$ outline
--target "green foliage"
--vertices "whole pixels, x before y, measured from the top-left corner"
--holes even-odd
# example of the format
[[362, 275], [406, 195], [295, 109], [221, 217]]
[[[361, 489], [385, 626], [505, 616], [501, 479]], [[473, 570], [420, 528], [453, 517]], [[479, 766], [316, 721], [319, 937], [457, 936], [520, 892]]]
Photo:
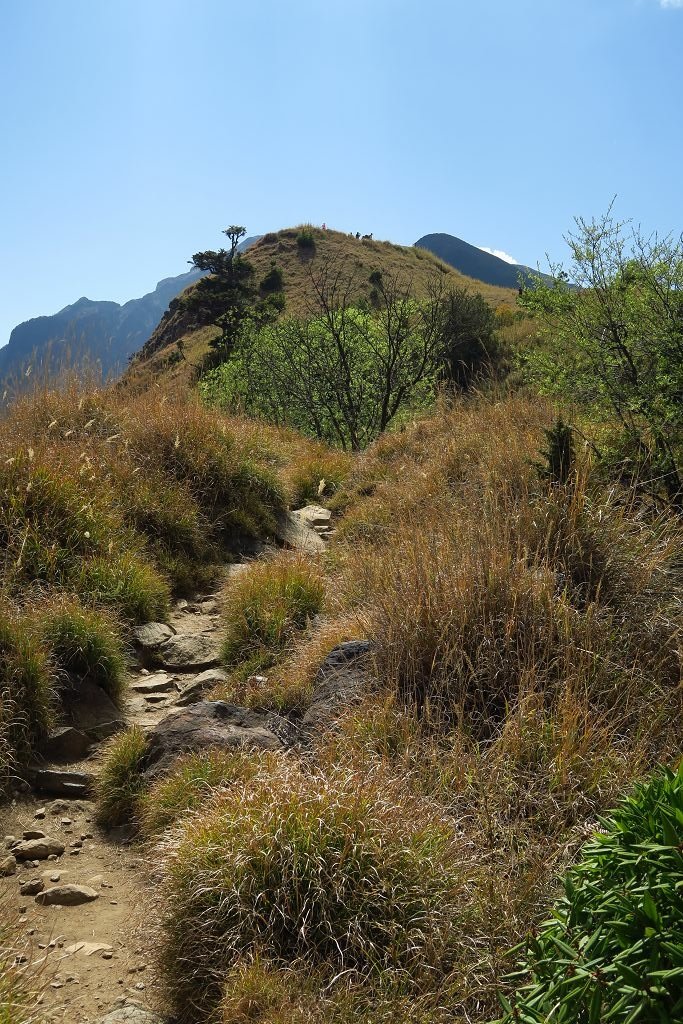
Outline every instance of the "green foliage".
[[207, 1019], [223, 997], [226, 974], [245, 955], [261, 953], [271, 963], [284, 966], [300, 960], [307, 970], [321, 970], [329, 979], [344, 971], [376, 979], [397, 972], [409, 983], [440, 960], [446, 928], [454, 924], [457, 861], [448, 829], [429, 817], [392, 782], [341, 773], [332, 780], [303, 771], [283, 757], [276, 767], [271, 757], [255, 780], [221, 791], [201, 815], [186, 817], [168, 847], [160, 968], [180, 1024]]
[[119, 734], [111, 739], [102, 754], [100, 767], [95, 784], [96, 816], [99, 823], [106, 827], [136, 822], [137, 802], [144, 789], [144, 777], [141, 770], [147, 744], [144, 732], [137, 725], [124, 732]]
[[200, 390], [206, 400], [230, 406], [242, 404], [246, 410], [277, 424], [293, 426], [307, 434], [346, 449], [359, 450], [378, 436], [404, 407], [425, 405], [432, 397], [439, 363], [438, 346], [419, 304], [408, 300], [396, 308], [396, 315], [389, 324], [373, 314], [350, 307], [306, 321], [292, 318], [264, 329], [244, 342], [236, 359], [217, 368], [200, 383]]
[[237, 251], [239, 239], [246, 234], [246, 229], [238, 225], [232, 225], [223, 232], [230, 238], [231, 246], [229, 250], [207, 251], [194, 254], [192, 264], [197, 270], [208, 271], [208, 276], [202, 278], [184, 299], [186, 308], [198, 313], [205, 322], [213, 324], [220, 329], [220, 334], [211, 342], [214, 362], [227, 359], [233, 352], [242, 332], [251, 324], [258, 314], [257, 291], [254, 281], [255, 272], [252, 264]]
[[271, 666], [277, 657], [285, 651], [295, 636], [305, 628], [312, 616], [320, 611], [324, 594], [324, 585], [320, 574], [316, 567], [301, 557], [281, 557], [252, 567], [238, 576], [229, 590], [224, 619], [225, 635], [222, 651], [223, 660], [229, 667], [246, 661], [252, 670]]
[[277, 265], [275, 260], [271, 260], [270, 269], [262, 279], [259, 286], [262, 293], [266, 293], [281, 292], [283, 287], [284, 277], [282, 270]]
[[542, 390], [581, 402], [595, 413], [616, 417], [629, 441], [631, 453], [640, 453], [644, 463], [641, 477], [653, 492], [666, 494], [678, 507], [682, 507], [683, 428], [683, 239], [644, 238], [637, 230], [627, 234], [625, 225], [612, 219], [611, 208], [602, 218], [588, 222], [578, 218], [576, 233], [566, 237], [572, 256], [568, 271], [556, 266], [550, 285], [540, 277], [519, 298], [524, 310], [538, 318], [545, 343], [525, 352], [524, 363], [529, 379]]
[[82, 678], [86, 678], [99, 685], [114, 699], [119, 698], [123, 687], [126, 661], [120, 626], [112, 617], [99, 610], [83, 607], [79, 601], [74, 599], [63, 599], [40, 608], [36, 613], [37, 627], [43, 642], [51, 654], [52, 661], [59, 669]]
[[312, 230], [306, 228], [302, 228], [297, 235], [296, 240], [299, 250], [306, 252], [311, 252], [315, 250], [315, 239]]
[[603, 830], [585, 847], [579, 864], [566, 875], [564, 896], [553, 915], [527, 945], [520, 975], [532, 977], [506, 1009], [505, 1023], [544, 1024], [551, 1019], [556, 1024], [625, 1024], [637, 1021], [646, 1024], [676, 1024], [683, 1016], [683, 765], [676, 772], [662, 771], [636, 790], [618, 811], [602, 822]]
[[451, 385], [460, 389], [467, 389], [480, 378], [489, 375], [500, 359], [501, 352], [496, 333], [496, 314], [480, 293], [473, 293], [465, 288], [458, 288], [449, 293], [443, 303], [441, 314], [443, 318], [443, 354], [445, 378]]

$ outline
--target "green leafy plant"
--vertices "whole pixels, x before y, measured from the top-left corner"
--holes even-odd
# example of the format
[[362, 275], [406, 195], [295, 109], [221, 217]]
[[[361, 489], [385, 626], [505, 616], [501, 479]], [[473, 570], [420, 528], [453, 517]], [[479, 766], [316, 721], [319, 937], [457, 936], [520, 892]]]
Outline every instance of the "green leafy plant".
[[618, 810], [602, 822], [603, 830], [584, 849], [580, 863], [566, 875], [564, 895], [552, 917], [526, 945], [519, 978], [531, 977], [510, 1002], [506, 1001], [504, 1023], [523, 1022], [527, 1024], [608, 1024], [676, 1024], [683, 1016], [683, 762], [676, 772], [662, 770], [633, 793]]

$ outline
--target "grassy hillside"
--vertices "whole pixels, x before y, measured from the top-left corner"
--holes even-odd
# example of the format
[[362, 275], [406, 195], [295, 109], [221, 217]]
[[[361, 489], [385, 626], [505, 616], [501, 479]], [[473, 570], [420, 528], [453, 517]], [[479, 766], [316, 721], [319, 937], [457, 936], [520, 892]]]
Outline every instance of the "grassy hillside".
[[134, 784], [136, 759], [122, 772], [125, 738], [109, 754], [123, 792], [137, 792], [131, 811], [161, 862], [163, 878], [156, 909], [162, 926], [157, 968], [171, 1011], [184, 1024], [262, 1022], [482, 1024], [498, 1017], [512, 948], [543, 920], [559, 889], [557, 876], [595, 828], [596, 816], [615, 804], [633, 781], [659, 762], [675, 763], [681, 745], [679, 529], [673, 523], [640, 517], [630, 494], [604, 490], [586, 449], [566, 487], [553, 484], [536, 467], [554, 411], [538, 400], [477, 398], [438, 409], [354, 457], [332, 501], [338, 529], [325, 556], [254, 563], [229, 590], [224, 619], [224, 659], [230, 678], [212, 696], [251, 707], [276, 709], [297, 722], [310, 706], [315, 674], [326, 654], [343, 639], [370, 640], [372, 684], [360, 702], [348, 703], [335, 730], [316, 733], [314, 754], [188, 756], [150, 789]]
[[[516, 290], [491, 286], [465, 277], [427, 251], [368, 239], [358, 240], [342, 233], [311, 228], [315, 249], [302, 249], [297, 242], [299, 228], [292, 228], [266, 234], [248, 250], [247, 259], [255, 266], [257, 283], [267, 274], [274, 260], [283, 273], [283, 290], [286, 301], [285, 315], [304, 315], [309, 314], [313, 297], [310, 276], [311, 265], [331, 259], [340, 261], [357, 276], [357, 297], [367, 299], [373, 287], [369, 279], [373, 271], [381, 270], [387, 277], [397, 274], [410, 283], [417, 298], [426, 295], [430, 279], [435, 273], [440, 274], [454, 287], [468, 287], [481, 293], [493, 307], [515, 307]], [[210, 339], [217, 333], [216, 328], [198, 322], [195, 314], [188, 314], [174, 304], [133, 361], [124, 379], [126, 385], [134, 389], [146, 388], [153, 383], [182, 390], [193, 377], [192, 364], [197, 364], [208, 349]], [[176, 342], [183, 339], [186, 361], [179, 360]]]

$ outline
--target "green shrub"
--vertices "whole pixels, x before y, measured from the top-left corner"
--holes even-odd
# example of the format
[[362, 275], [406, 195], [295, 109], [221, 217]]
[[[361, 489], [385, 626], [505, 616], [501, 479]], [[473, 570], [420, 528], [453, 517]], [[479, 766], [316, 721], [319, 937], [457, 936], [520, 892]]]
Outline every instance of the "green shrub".
[[312, 230], [308, 228], [302, 228], [299, 232], [296, 238], [297, 245], [300, 250], [309, 252], [315, 250], [315, 240]]
[[144, 733], [137, 725], [112, 738], [102, 753], [100, 768], [95, 781], [96, 816], [99, 823], [106, 827], [137, 822], [137, 802], [144, 788], [144, 779], [141, 768], [147, 745]]
[[601, 1022], [656, 1024], [674, 1024], [683, 1018], [683, 761], [677, 772], [661, 771], [634, 792], [616, 812], [602, 822], [603, 830], [585, 847], [580, 861], [566, 876], [564, 897], [556, 907], [552, 919], [542, 925], [537, 936], [528, 943], [520, 970], [523, 977], [531, 976], [510, 1005], [506, 1003], [505, 1022], [569, 1024]]
[[324, 594], [324, 585], [320, 571], [314, 564], [299, 556], [286, 556], [251, 566], [232, 583], [228, 593], [224, 618], [225, 634], [222, 651], [223, 660], [229, 667], [248, 661], [253, 670], [270, 666], [285, 651], [296, 635], [304, 629], [312, 616], [320, 610]]
[[263, 278], [260, 283], [260, 289], [262, 293], [266, 293], [281, 292], [283, 287], [284, 277], [282, 270], [277, 265], [275, 260], [271, 260], [270, 269]]
[[258, 772], [258, 762], [251, 752], [211, 750], [203, 750], [199, 753], [189, 753], [178, 758], [169, 773], [152, 785], [150, 789], [141, 795], [138, 806], [139, 820], [142, 833], [148, 837], [158, 835], [175, 822], [184, 813], [195, 809], [208, 800], [214, 790], [247, 781]]
[[37, 631], [57, 667], [82, 678], [86, 678], [99, 685], [115, 700], [120, 697], [123, 686], [126, 663], [124, 646], [119, 625], [113, 617], [103, 611], [83, 607], [76, 598], [56, 600], [35, 612]]
[[166, 843], [166, 874], [159, 966], [180, 1024], [205, 1020], [221, 1001], [226, 973], [245, 956], [260, 953], [276, 966], [298, 962], [331, 978], [344, 971], [375, 980], [398, 974], [409, 984], [440, 961], [446, 930], [456, 926], [457, 858], [450, 832], [391, 780], [339, 774], [332, 779], [307, 774], [283, 758], [276, 769], [271, 760], [253, 781], [221, 791], [201, 815], [189, 815]]

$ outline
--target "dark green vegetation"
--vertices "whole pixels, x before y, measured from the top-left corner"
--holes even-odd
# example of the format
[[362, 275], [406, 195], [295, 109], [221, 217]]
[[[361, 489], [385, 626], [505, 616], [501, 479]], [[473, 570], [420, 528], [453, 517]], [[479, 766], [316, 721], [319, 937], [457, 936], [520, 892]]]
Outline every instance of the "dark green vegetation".
[[[612, 426], [611, 435], [604, 448], [611, 469], [652, 495], [664, 492], [680, 511], [683, 507], [683, 255], [683, 238], [647, 238], [614, 220], [610, 211], [600, 219], [589, 222], [578, 219], [576, 232], [567, 238], [572, 258], [567, 272], [558, 267], [551, 283], [538, 280], [522, 294], [521, 303], [527, 311], [537, 317], [543, 331], [543, 343], [524, 354], [529, 379], [544, 392], [575, 401]], [[569, 288], [568, 280], [574, 281], [580, 288]]]
[[566, 875], [563, 898], [556, 907], [552, 919], [542, 925], [537, 936], [528, 945], [521, 977], [531, 974], [532, 980], [517, 996], [504, 1021], [509, 1022], [575, 1024], [608, 1021], [640, 1021], [644, 1024], [674, 1024], [683, 1017], [683, 763], [676, 772], [662, 771], [636, 790], [611, 817], [602, 821], [602, 831], [584, 847], [579, 864]]
[[[402, 274], [389, 275], [377, 268], [367, 277], [371, 287], [367, 299], [363, 298], [357, 267], [344, 260], [315, 258], [312, 231], [303, 229], [297, 237], [298, 248], [311, 252], [309, 271], [311, 304], [308, 316], [273, 316], [273, 294], [254, 305], [255, 287], [244, 284], [255, 276], [250, 263], [232, 251], [195, 256], [195, 265], [213, 270], [212, 276], [200, 282], [186, 301], [195, 304], [218, 302], [221, 313], [211, 320], [223, 331], [211, 344], [215, 352], [205, 360], [199, 383], [200, 394], [211, 404], [244, 411], [346, 449], [360, 451], [399, 418], [429, 405], [442, 385], [466, 389], [490, 376], [501, 363], [501, 346], [496, 336], [496, 315], [481, 295], [462, 288], [448, 287], [442, 273], [435, 267], [424, 299], [415, 298], [413, 280]], [[267, 281], [284, 280], [272, 267]]]

